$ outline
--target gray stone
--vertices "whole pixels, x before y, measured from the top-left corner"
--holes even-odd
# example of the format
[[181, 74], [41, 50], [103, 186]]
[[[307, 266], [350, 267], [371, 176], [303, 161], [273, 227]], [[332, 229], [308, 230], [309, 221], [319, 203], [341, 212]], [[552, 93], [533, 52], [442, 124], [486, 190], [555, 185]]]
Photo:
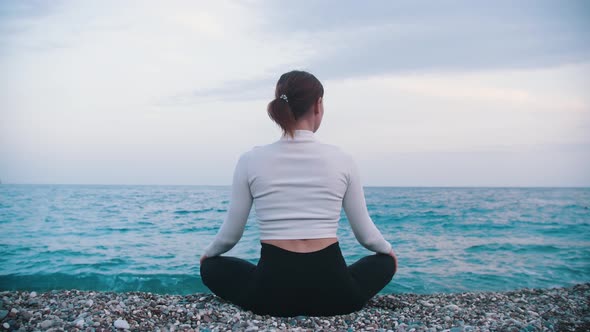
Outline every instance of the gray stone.
[[40, 323], [40, 327], [43, 329], [47, 329], [53, 326], [56, 323], [52, 320], [46, 320]]
[[122, 319], [116, 319], [114, 323], [114, 327], [118, 329], [129, 329], [130, 327], [127, 321]]
[[443, 308], [455, 311], [459, 310], [459, 307], [458, 306], [453, 304], [450, 304], [446, 306]]
[[20, 316], [25, 320], [30, 320], [32, 318], [33, 314], [30, 312], [25, 310], [21, 310], [19, 313]]

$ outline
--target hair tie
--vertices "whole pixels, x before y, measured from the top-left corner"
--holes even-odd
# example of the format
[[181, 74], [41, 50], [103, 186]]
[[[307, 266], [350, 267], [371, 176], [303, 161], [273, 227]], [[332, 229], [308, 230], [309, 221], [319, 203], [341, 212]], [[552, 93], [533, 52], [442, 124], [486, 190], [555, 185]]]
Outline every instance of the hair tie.
[[285, 94], [281, 94], [279, 98], [284, 100], [284, 101], [288, 103], [288, 99], [286, 95]]

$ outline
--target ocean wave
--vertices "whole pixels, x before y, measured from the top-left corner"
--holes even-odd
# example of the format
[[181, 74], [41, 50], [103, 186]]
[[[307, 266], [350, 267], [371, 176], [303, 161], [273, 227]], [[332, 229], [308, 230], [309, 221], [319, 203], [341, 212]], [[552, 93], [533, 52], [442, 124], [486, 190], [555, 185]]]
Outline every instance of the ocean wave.
[[192, 210], [178, 210], [174, 211], [174, 214], [182, 215], [193, 214], [197, 214], [201, 213], [214, 211], [214, 209], [212, 208], [204, 208], [206, 209]]
[[561, 248], [551, 245], [528, 244], [526, 245], [519, 244], [501, 243], [492, 243], [488, 244], [473, 245], [465, 249], [465, 251], [470, 252], [492, 252], [507, 251], [515, 253], [524, 252], [534, 252], [539, 253], [556, 252], [562, 249]]
[[178, 294], [183, 295], [201, 292], [209, 292], [202, 282], [200, 277], [196, 275], [152, 274], [117, 274], [111, 275], [90, 273], [78, 274], [52, 273], [50, 274], [18, 275], [0, 275], [0, 290], [5, 291], [24, 290], [47, 291], [51, 290], [70, 289], [123, 292], [136, 291], [149, 292], [163, 294]]

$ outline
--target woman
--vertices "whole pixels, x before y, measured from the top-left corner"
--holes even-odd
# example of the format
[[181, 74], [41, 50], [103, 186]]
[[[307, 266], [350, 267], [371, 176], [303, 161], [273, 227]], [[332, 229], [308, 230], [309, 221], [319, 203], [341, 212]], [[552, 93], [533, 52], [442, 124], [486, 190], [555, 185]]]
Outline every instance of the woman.
[[[274, 100], [268, 104], [268, 115], [283, 129], [283, 136], [274, 143], [255, 148], [241, 155], [234, 172], [230, 204], [227, 215], [215, 239], [206, 249], [201, 259], [201, 276], [204, 283], [214, 294], [255, 313], [277, 316], [323, 316], [349, 313], [360, 309], [371, 298], [390, 282], [397, 268], [397, 259], [391, 247], [373, 223], [368, 213], [357, 167], [352, 157], [335, 146], [319, 142], [314, 135], [321, 123], [323, 115], [323, 86], [315, 76], [303, 71], [292, 71], [282, 75], [277, 83]], [[253, 202], [259, 222], [261, 245], [261, 257], [257, 265], [234, 257], [218, 256], [233, 248], [242, 235]], [[342, 207], [344, 209], [355, 236], [362, 245], [377, 254], [365, 257], [347, 267], [342, 255], [336, 235]]]

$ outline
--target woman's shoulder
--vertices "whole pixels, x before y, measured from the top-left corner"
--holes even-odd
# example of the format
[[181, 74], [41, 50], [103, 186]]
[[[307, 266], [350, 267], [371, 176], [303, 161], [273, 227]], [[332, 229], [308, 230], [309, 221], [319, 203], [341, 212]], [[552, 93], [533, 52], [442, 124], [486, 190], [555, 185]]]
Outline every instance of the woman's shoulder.
[[272, 144], [269, 144], [265, 145], [257, 145], [250, 148], [241, 152], [238, 159], [239, 161], [243, 161], [260, 158], [264, 155], [269, 153], [272, 148]]
[[[353, 155], [344, 148], [338, 145], [317, 141], [312, 145], [310, 145], [308, 150], [310, 154], [313, 154], [324, 159], [328, 159], [345, 164], [355, 163]], [[239, 159], [250, 160], [263, 160], [272, 159], [278, 155], [289, 153], [291, 153], [277, 142], [272, 143], [252, 146], [250, 149], [243, 151], [240, 155]], [[300, 150], [294, 153], [299, 153], [302, 151]]]
[[321, 143], [322, 147], [322, 154], [325, 156], [343, 163], [347, 163], [352, 162], [353, 158], [352, 154], [345, 149], [338, 145], [325, 143]]
[[[352, 154], [344, 149], [337, 145], [316, 141], [314, 145], [309, 147], [309, 153], [321, 153], [326, 154], [326, 153], [348, 159], [352, 159]], [[269, 154], [273, 154], [281, 152], [281, 146], [276, 142], [268, 144], [260, 145], [256, 145], [242, 153], [243, 156], [249, 156]]]

